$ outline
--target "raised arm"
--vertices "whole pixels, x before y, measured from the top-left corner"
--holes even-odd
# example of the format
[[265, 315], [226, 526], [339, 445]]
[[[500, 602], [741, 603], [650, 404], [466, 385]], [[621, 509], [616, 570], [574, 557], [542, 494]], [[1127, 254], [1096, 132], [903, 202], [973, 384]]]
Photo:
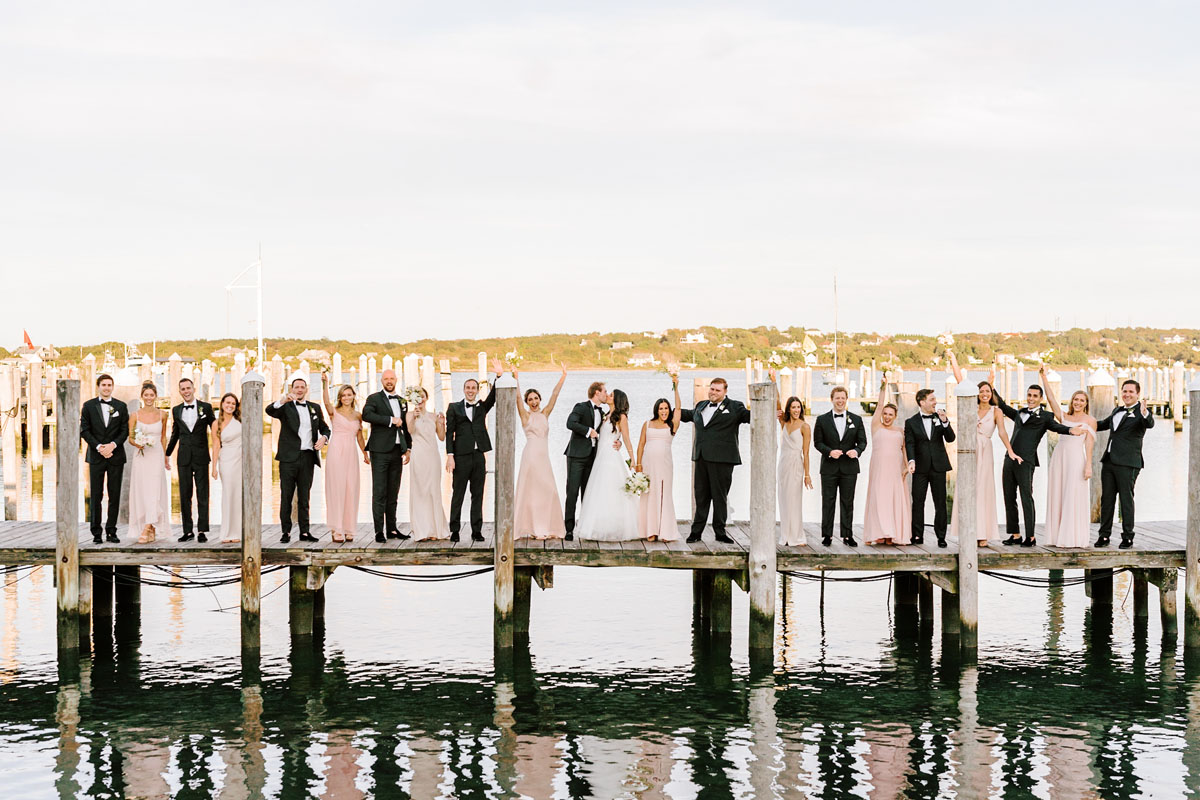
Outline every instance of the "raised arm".
[[329, 376], [327, 372], [322, 372], [322, 392], [323, 404], [327, 413], [332, 417], [334, 410], [334, 405], [331, 401], [329, 390]]
[[1018, 411], [1007, 404], [995, 388], [993, 383], [993, 396], [996, 401], [998, 409], [1002, 415], [1016, 421], [1019, 418]]
[[1061, 423], [1063, 419], [1063, 413], [1057, 398], [1049, 382], [1046, 368], [1043, 363], [1039, 369], [1039, 375], [1046, 399], [1056, 420]]
[[681, 401], [679, 391], [677, 378], [673, 378], [673, 391], [675, 403], [674, 407], [672, 429], [677, 432], [681, 421]]
[[515, 403], [523, 427], [528, 421], [529, 413], [525, 405], [519, 380], [519, 372], [515, 368], [512, 372], [517, 389]]
[[871, 417], [871, 424], [873, 432], [881, 423], [880, 416], [881, 408], [885, 405], [887, 394], [887, 377], [885, 372], [885, 376], [881, 380], [876, 404]]
[[957, 383], [961, 384], [964, 380], [963, 373], [958, 364], [955, 354], [953, 350], [947, 350], [947, 354], [950, 362], [951, 369]]
[[544, 407], [542, 413], [547, 416], [551, 414], [556, 404], [562, 388], [565, 382], [567, 374], [565, 363], [560, 365], [561, 369], [561, 375], [553, 390], [548, 403]]

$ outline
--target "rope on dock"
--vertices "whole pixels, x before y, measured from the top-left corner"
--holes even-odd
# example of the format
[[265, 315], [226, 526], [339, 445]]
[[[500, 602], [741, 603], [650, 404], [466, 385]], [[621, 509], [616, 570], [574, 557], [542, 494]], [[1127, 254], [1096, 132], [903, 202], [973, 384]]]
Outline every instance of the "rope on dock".
[[981, 570], [979, 574], [989, 576], [1000, 580], [1018, 585], [1038, 587], [1061, 586], [1077, 586], [1099, 580], [1107, 580], [1122, 572], [1132, 572], [1131, 568], [1113, 568], [1111, 573], [1106, 573], [1057, 578], [1019, 575], [1003, 574], [998, 572]]
[[[184, 575], [181, 568], [170, 568], [157, 565], [145, 565], [151, 568], [171, 576], [175, 580], [157, 580], [140, 576], [134, 577], [114, 572], [93, 573], [93, 578], [127, 585], [136, 584], [160, 587], [184, 589], [201, 588], [209, 589], [216, 587], [235, 584], [241, 581], [240, 569], [232, 574], [225, 567], [211, 568], [225, 570], [225, 574], [218, 574], [215, 578], [204, 580], [197, 580]], [[286, 568], [285, 564], [262, 569], [261, 574], [265, 575]], [[193, 567], [197, 571], [207, 569], [203, 567]], [[211, 571], [202, 574], [213, 575]]]
[[425, 575], [397, 573], [385, 571], [357, 565], [344, 565], [351, 569], [375, 576], [395, 580], [430, 583], [435, 582], [440, 582], [472, 577], [495, 571], [493, 567], [489, 566], [465, 572], [458, 573]]
[[844, 577], [834, 577], [823, 572], [819, 574], [782, 570], [778, 570], [779, 574], [818, 583], [826, 581], [847, 582], [856, 582], [860, 583], [890, 580], [894, 574], [890, 571], [862, 576]]

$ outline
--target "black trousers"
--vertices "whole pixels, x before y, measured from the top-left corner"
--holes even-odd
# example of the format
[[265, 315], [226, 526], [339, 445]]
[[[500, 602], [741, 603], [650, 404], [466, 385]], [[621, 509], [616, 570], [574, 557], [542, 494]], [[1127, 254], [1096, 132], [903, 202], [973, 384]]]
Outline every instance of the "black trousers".
[[858, 473], [836, 474], [821, 474], [822, 508], [822, 518], [821, 522], [822, 538], [832, 538], [833, 533], [835, 509], [840, 498], [840, 534], [843, 539], [851, 538], [853, 534], [854, 499]]
[[300, 534], [310, 534], [310, 495], [317, 455], [311, 450], [301, 450], [296, 461], [279, 462], [281, 499], [280, 504], [280, 518], [282, 533], [290, 533], [292, 526], [292, 507], [295, 500]]
[[946, 499], [947, 493], [946, 472], [917, 472], [912, 475], [911, 492], [912, 499], [911, 520], [913, 538], [924, 538], [926, 493], [931, 491], [935, 508], [934, 521], [935, 536], [939, 539], [944, 539], [947, 531], [947, 512]]
[[196, 518], [198, 530], [203, 533], [209, 533], [209, 462], [199, 463], [194, 461], [186, 465], [177, 464], [181, 515], [184, 533], [189, 534], [193, 532], [192, 500], [194, 487], [197, 504]]
[[483, 522], [483, 499], [486, 470], [485, 453], [478, 451], [465, 455], [455, 455], [455, 463], [452, 478], [453, 487], [450, 512], [449, 528], [454, 535], [460, 531], [461, 521], [461, 508], [464, 497], [469, 486], [471, 496], [470, 517], [472, 535], [481, 535]]
[[725, 534], [728, 512], [728, 496], [735, 464], [711, 462], [700, 458], [694, 461], [694, 496], [696, 505], [695, 514], [691, 528], [691, 536], [701, 536], [708, 520], [710, 505], [712, 510], [712, 526], [715, 534]]
[[1122, 533], [1122, 538], [1133, 539], [1135, 521], [1134, 488], [1140, 469], [1116, 465], [1105, 462], [1101, 468], [1101, 516], [1099, 536], [1111, 536], [1117, 499], [1119, 496]]
[[116, 462], [111, 459], [106, 459], [98, 463], [89, 463], [89, 492], [88, 515], [91, 533], [95, 535], [101, 534], [102, 502], [105, 485], [107, 484], [108, 498], [108, 513], [103, 529], [104, 533], [115, 535], [117, 531], [117, 524], [119, 513], [124, 462]]
[[[1033, 495], [1033, 478], [1035, 467], [1028, 459], [1020, 464], [1006, 456], [1003, 463], [1002, 474], [1002, 487], [1006, 517], [1006, 531], [1010, 536], [1020, 534], [1021, 530], [1017, 506], [1017, 495], [1019, 490], [1026, 535], [1033, 538], [1035, 534], [1036, 511]], [[990, 538], [990, 532], [977, 531], [978, 539]]]
[[564, 521], [566, 531], [572, 532], [575, 526], [577, 501], [584, 495], [594, 462], [595, 454], [594, 448], [591, 456], [585, 458], [567, 457], [567, 471], [566, 494]]
[[375, 534], [398, 531], [397, 512], [398, 496], [402, 478], [404, 453], [398, 447], [387, 453], [371, 452], [372, 500], [372, 512]]

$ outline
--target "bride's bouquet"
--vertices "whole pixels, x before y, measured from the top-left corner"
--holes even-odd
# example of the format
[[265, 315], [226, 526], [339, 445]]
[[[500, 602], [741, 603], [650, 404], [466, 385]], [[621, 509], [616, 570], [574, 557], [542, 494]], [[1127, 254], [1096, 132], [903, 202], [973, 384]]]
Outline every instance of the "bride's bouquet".
[[424, 398], [421, 392], [421, 387], [416, 385], [406, 387], [403, 396], [408, 405], [418, 408], [424, 406]]
[[639, 497], [647, 492], [650, 487], [650, 479], [645, 473], [639, 472], [632, 472], [625, 482], [623, 488], [626, 493], [636, 497]]
[[519, 369], [523, 359], [519, 352], [517, 350], [513, 350], [506, 353], [503, 360], [513, 369]]
[[145, 455], [145, 447], [154, 443], [152, 438], [142, 427], [137, 426], [132, 436], [132, 443], [139, 448], [139, 455]]

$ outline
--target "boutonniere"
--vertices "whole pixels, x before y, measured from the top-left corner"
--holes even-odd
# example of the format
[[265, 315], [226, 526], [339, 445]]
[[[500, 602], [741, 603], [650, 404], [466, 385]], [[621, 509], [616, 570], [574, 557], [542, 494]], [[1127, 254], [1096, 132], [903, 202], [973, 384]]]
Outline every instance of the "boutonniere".
[[853, 429], [855, 426], [853, 422], [850, 418], [847, 418], [846, 427], [848, 429]]

